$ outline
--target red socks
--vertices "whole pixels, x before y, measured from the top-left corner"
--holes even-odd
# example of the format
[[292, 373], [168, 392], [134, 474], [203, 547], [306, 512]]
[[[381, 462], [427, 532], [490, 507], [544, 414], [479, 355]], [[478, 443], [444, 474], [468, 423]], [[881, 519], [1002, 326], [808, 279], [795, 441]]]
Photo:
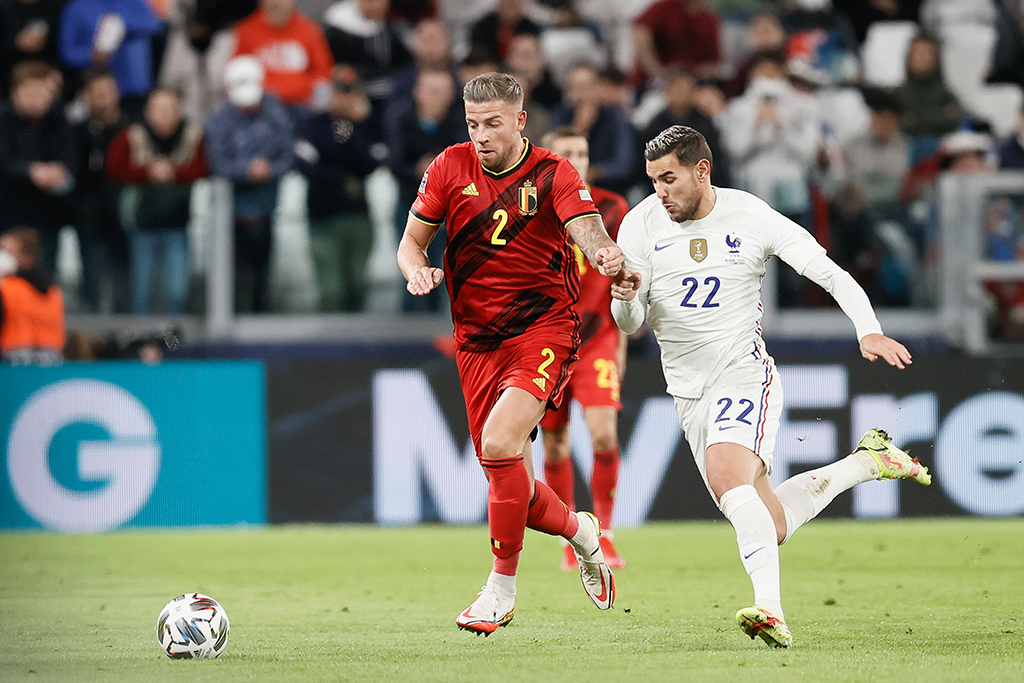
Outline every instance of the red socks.
[[570, 539], [575, 535], [578, 530], [579, 522], [577, 517], [559, 498], [553, 489], [542, 482], [536, 481], [534, 497], [530, 502], [526, 524], [530, 528], [551, 535], [555, 535]]
[[[619, 449], [617, 447], [606, 451], [595, 452], [591, 488], [593, 500], [593, 512], [601, 522], [602, 528], [610, 529], [612, 524], [614, 497], [620, 463]], [[553, 463], [545, 460], [545, 477], [549, 486], [571, 511], [575, 509], [573, 464], [571, 458]], [[532, 523], [528, 522], [529, 528], [535, 528]], [[534, 514], [531, 507], [531, 521]], [[539, 529], [548, 533], [558, 533], [544, 530]]]
[[570, 457], [557, 462], [545, 460], [544, 469], [546, 483], [566, 505], [571, 510], [575, 510], [574, 493], [574, 477], [573, 462]]
[[495, 557], [493, 568], [496, 573], [515, 576], [523, 542], [530, 502], [529, 477], [522, 454], [515, 458], [492, 459], [480, 459], [481, 464], [487, 471], [489, 478], [488, 507], [488, 522], [491, 539], [492, 551]]
[[591, 485], [593, 500], [593, 512], [601, 522], [602, 528], [610, 529], [612, 525], [613, 502], [618, 475], [620, 460], [619, 448], [617, 447], [609, 450], [594, 453], [594, 465]]
[[[492, 549], [495, 558], [493, 568], [499, 574], [514, 576], [517, 569], [526, 527], [548, 534], [571, 538], [578, 532], [579, 520], [562, 501], [552, 488], [541, 482], [535, 482], [535, 492], [532, 500], [529, 499], [529, 476], [521, 455], [515, 458], [499, 459], [480, 459], [489, 476], [488, 509], [488, 520]], [[563, 462], [568, 465], [570, 478], [572, 464], [569, 459]]]

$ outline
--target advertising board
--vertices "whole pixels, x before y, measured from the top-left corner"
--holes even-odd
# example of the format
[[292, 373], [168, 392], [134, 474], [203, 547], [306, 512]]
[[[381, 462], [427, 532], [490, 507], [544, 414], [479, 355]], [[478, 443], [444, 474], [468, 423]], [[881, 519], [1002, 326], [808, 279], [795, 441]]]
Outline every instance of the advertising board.
[[156, 366], [125, 362], [70, 364], [49, 368], [0, 366], [0, 443], [4, 465], [0, 477], [0, 528], [42, 528], [75, 533], [98, 532], [118, 527], [195, 525], [260, 524], [266, 521], [266, 496], [264, 377], [262, 364], [255, 362], [166, 362]]

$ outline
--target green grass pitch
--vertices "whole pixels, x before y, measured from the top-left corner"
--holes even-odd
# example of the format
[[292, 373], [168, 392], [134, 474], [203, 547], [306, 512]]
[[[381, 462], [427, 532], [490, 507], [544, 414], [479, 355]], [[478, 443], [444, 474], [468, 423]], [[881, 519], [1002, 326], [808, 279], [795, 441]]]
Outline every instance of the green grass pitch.
[[[515, 621], [487, 639], [456, 630], [453, 618], [468, 605], [490, 568], [486, 528], [429, 526], [396, 529], [361, 526], [289, 526], [260, 529], [122, 532], [91, 536], [0, 534], [0, 681], [146, 682], [329, 681], [567, 681], [684, 681], [927, 682], [1024, 681], [1024, 520], [913, 519], [875, 522], [818, 520], [806, 526], [782, 550], [783, 596], [796, 645], [790, 651], [773, 650], [742, 635], [732, 616], [752, 598], [728, 522], [658, 523], [618, 533], [617, 541], [630, 566], [617, 572], [618, 600], [610, 613], [592, 608], [575, 575], [558, 571], [559, 541], [528, 531], [520, 572]], [[171, 661], [155, 642], [155, 618], [168, 599], [193, 590], [219, 599], [231, 618], [232, 632], [225, 653], [216, 660]]]

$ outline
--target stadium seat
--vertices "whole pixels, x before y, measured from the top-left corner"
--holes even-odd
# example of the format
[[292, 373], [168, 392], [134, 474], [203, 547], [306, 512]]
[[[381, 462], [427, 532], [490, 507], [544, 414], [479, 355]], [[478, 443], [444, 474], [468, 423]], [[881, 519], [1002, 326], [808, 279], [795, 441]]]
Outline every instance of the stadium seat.
[[600, 70], [607, 65], [605, 54], [592, 33], [584, 28], [574, 27], [572, 28], [550, 28], [544, 31], [541, 37], [541, 49], [548, 62], [552, 77], [562, 87], [571, 68], [578, 63], [583, 62], [590, 64]]
[[642, 94], [631, 115], [631, 123], [636, 129], [641, 130], [646, 127], [657, 114], [667, 106], [667, 100], [663, 90], [651, 88]]
[[997, 34], [994, 27], [975, 24], [963, 24], [946, 27], [943, 32], [941, 46], [941, 62], [946, 85], [965, 102], [982, 86], [990, 70]]
[[905, 59], [911, 38], [921, 29], [914, 21], [887, 21], [871, 23], [861, 49], [861, 58], [865, 80], [870, 85], [881, 87], [896, 87], [902, 84], [906, 78], [905, 67]]
[[835, 136], [836, 141], [840, 144], [844, 144], [854, 137], [867, 132], [870, 122], [870, 112], [859, 89], [851, 88], [832, 88], [820, 90], [815, 94], [815, 98], [818, 102], [822, 119]]
[[745, 59], [751, 54], [751, 48], [747, 41], [749, 19], [745, 14], [741, 18], [735, 14], [728, 14], [721, 17], [719, 35], [722, 57], [722, 73], [725, 78], [731, 78], [736, 72]]
[[1004, 137], [1012, 132], [1016, 126], [1024, 94], [1019, 86], [1012, 84], [986, 85], [985, 81], [990, 70], [997, 37], [996, 29], [992, 26], [977, 24], [955, 24], [944, 28], [942, 32], [941, 59], [944, 77], [948, 86], [958, 97], [966, 109], [976, 116], [989, 122], [997, 137]]
[[1024, 102], [1024, 91], [1015, 84], [995, 84], [982, 87], [969, 94], [964, 100], [965, 106], [975, 115], [989, 122], [995, 135], [1000, 138], [1004, 138], [1012, 134], [1017, 125]]

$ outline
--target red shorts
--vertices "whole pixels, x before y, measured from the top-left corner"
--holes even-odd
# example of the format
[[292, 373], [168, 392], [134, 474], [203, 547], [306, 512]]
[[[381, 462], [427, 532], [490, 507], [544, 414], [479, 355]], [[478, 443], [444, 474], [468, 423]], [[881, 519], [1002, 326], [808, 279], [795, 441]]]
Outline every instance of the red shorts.
[[571, 400], [575, 398], [584, 409], [592, 407], [612, 407], [617, 411], [621, 410], [619, 372], [615, 358], [618, 339], [617, 335], [610, 335], [608, 339], [596, 340], [583, 346], [580, 350], [580, 359], [575, 365], [560, 406], [549, 410], [541, 420], [540, 425], [543, 429], [550, 431], [560, 430], [568, 424]]
[[568, 382], [576, 356], [576, 346], [569, 337], [557, 334], [534, 334], [521, 336], [506, 342], [497, 350], [488, 352], [474, 352], [456, 351], [456, 360], [466, 404], [469, 428], [478, 456], [481, 451], [481, 433], [486, 420], [502, 392], [508, 387], [517, 387], [548, 403], [549, 409], [557, 409], [561, 402], [565, 386]]

